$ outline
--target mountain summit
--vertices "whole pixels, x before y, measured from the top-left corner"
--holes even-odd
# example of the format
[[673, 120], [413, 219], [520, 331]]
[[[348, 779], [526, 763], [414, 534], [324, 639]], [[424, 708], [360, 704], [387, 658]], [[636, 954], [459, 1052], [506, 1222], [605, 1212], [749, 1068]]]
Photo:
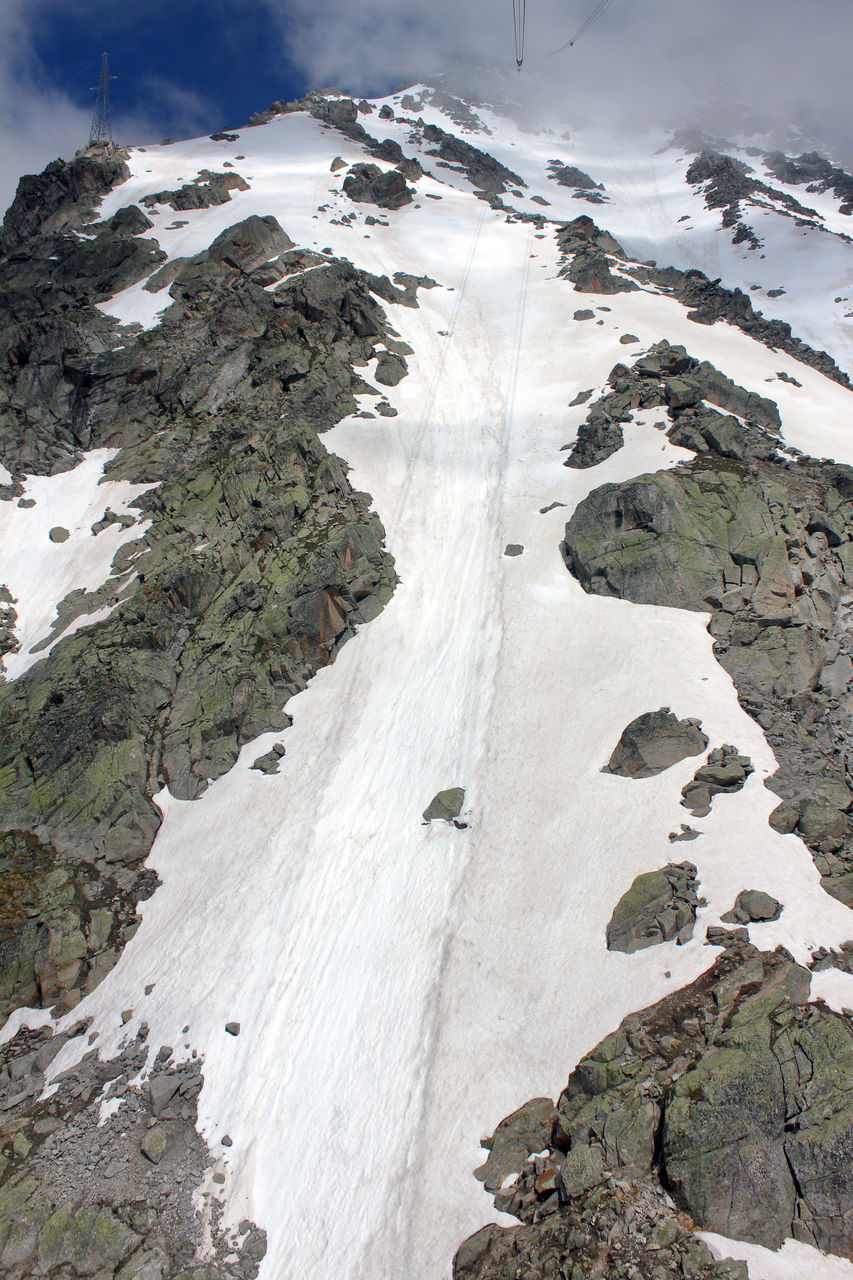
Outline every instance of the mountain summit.
[[360, 103], [332, 91], [274, 104], [244, 127], [175, 145], [91, 148], [22, 182], [2, 226], [0, 601], [2, 838], [0, 1265], [9, 1276], [179, 1280], [561, 1276], [846, 1277], [853, 1254], [853, 790], [849, 781], [853, 728], [853, 177], [816, 151], [790, 155], [689, 132], [622, 138], [604, 130], [524, 129], [492, 108], [419, 86]]

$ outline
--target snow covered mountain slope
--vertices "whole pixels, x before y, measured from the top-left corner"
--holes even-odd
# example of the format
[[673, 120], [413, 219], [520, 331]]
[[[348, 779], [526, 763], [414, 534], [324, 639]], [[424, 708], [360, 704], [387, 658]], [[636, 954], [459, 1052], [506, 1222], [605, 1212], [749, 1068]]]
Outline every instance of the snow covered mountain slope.
[[[484, 1159], [479, 1140], [529, 1097], [558, 1096], [569, 1071], [624, 1019], [695, 982], [725, 947], [783, 948], [807, 983], [815, 954], [833, 953], [811, 988], [837, 1010], [853, 1004], [843, 946], [853, 935], [843, 840], [795, 815], [785, 830], [767, 823], [780, 798], [764, 785], [781, 762], [714, 647], [711, 599], [680, 609], [612, 589], [596, 593], [564, 559], [579, 506], [603, 487], [694, 464], [695, 448], [672, 440], [674, 381], [622, 410], [623, 444], [592, 466], [566, 465], [566, 448], [603, 395], [626, 392], [617, 371], [665, 342], [709, 366], [725, 378], [681, 408], [726, 409], [745, 439], [760, 429], [780, 469], [802, 454], [853, 466], [852, 248], [836, 205], [826, 196], [807, 227], [783, 205], [748, 211], [760, 249], [738, 244], [685, 172], [693, 158], [662, 135], [648, 141], [526, 132], [484, 107], [477, 128], [461, 128], [423, 89], [354, 109], [325, 97], [226, 136], [130, 151], [129, 172], [97, 208], [102, 222], [142, 208], [162, 254], [122, 289], [93, 299], [102, 318], [140, 327], [117, 338], [150, 354], [178, 301], [188, 327], [207, 306], [207, 250], [248, 218], [259, 246], [248, 268], [239, 229], [217, 260], [246, 272], [273, 301], [299, 296], [301, 322], [340, 326], [321, 349], [356, 367], [355, 402], [322, 437], [381, 520], [398, 581], [369, 611], [353, 586], [348, 628], [288, 691], [217, 755], [203, 727], [182, 771], [167, 744], [209, 695], [190, 685], [139, 785], [163, 816], [145, 863], [160, 878], [117, 962], [75, 977], [52, 1026], [67, 1036], [46, 1076], [48, 1090], [95, 1045], [103, 1062], [135, 1050], [138, 1079], [162, 1079], [163, 1064], [203, 1062], [196, 1123], [212, 1154], [199, 1193], [215, 1248], [215, 1204], [235, 1242], [253, 1221], [267, 1234], [262, 1279], [446, 1275], [459, 1243], [495, 1214], [471, 1170]], [[203, 565], [217, 539], [200, 484], [188, 518], [153, 452], [119, 454], [110, 465], [113, 504], [140, 493], [164, 506], [132, 530], [147, 549], [116, 618], [150, 590], [161, 538], [192, 524], [190, 558]], [[701, 897], [687, 921], [629, 952], [608, 946], [608, 925], [635, 879], [680, 859], [672, 836], [687, 837]], [[14, 635], [28, 651], [70, 587], [103, 582], [74, 558], [75, 577], [46, 568], [16, 540], [25, 515], [9, 501], [0, 512], [7, 580], [21, 620]], [[696, 269], [742, 291], [810, 348], [772, 349], [736, 323], [696, 323], [672, 286], [639, 271], [653, 257], [659, 268]], [[605, 770], [627, 725], [660, 708], [699, 722], [706, 743], [644, 777]], [[752, 765], [740, 786], [691, 817], [680, 803], [705, 755], [731, 746]], [[814, 1275], [849, 1276], [849, 1263], [820, 1256], [811, 1244], [850, 1252], [836, 1231], [796, 1227], [800, 1241], [775, 1263], [751, 1234], [750, 1276], [790, 1275], [790, 1250], [802, 1250]], [[343, 262], [385, 307], [386, 327], [350, 332], [353, 292], [323, 310], [310, 291]], [[619, 242], [586, 291], [566, 277], [578, 257], [557, 236], [583, 213]], [[251, 359], [236, 354], [214, 370], [198, 404], [213, 419], [263, 383]], [[43, 531], [61, 520], [50, 491], [104, 460], [75, 439], [58, 475], [28, 482]], [[843, 511], [831, 528], [812, 506], [801, 519], [825, 578], [830, 548], [849, 544]], [[851, 668], [843, 608], [825, 584], [814, 626]], [[412, 197], [352, 201], [344, 185], [367, 160], [380, 171], [361, 175], [375, 197], [385, 173], [401, 170]], [[739, 893], [758, 888], [782, 910], [746, 918], [748, 940], [720, 934]], [[107, 818], [86, 834], [86, 858], [136, 875], [140, 847], [101, 846]], [[76, 818], [41, 812], [26, 827], [49, 845], [73, 843]], [[247, 184], [205, 208], [185, 195], [227, 169]], [[287, 351], [295, 372], [274, 371], [281, 415], [315, 364]], [[36, 676], [45, 688], [66, 640], [28, 674], [16, 655], [7, 660], [8, 690]], [[434, 795], [463, 788], [455, 822], [422, 818]], [[8, 1045], [45, 1017], [19, 1006], [2, 1033]], [[604, 188], [560, 185], [551, 161], [578, 167]], [[835, 730], [849, 724], [847, 684], [835, 673]], [[759, 397], [777, 404], [780, 427], [751, 426]], [[180, 661], [181, 675], [217, 648], [216, 630]], [[13, 830], [24, 830], [24, 766], [17, 766]], [[346, 591], [315, 574], [298, 595], [324, 584], [329, 612]], [[104, 1118], [129, 1112], [105, 1088], [94, 1096]], [[116, 423], [103, 438], [111, 448], [142, 448]], [[247, 684], [275, 652], [247, 649]], [[161, 435], [187, 404], [183, 390], [157, 421]], [[795, 598], [815, 599], [823, 579], [812, 567]], [[814, 794], [847, 823], [839, 792]], [[708, 1255], [685, 1274], [720, 1275]], [[233, 555], [247, 558], [254, 533], [241, 532]], [[740, 568], [766, 561], [738, 543]], [[61, 988], [38, 986], [38, 1004], [53, 1004]], [[763, 621], [796, 607], [793, 589]], [[265, 341], [275, 327], [271, 309], [256, 326]], [[721, 1231], [709, 1238], [715, 1257], [727, 1256]], [[223, 333], [232, 321], [226, 301], [216, 313]], [[391, 581], [372, 550], [375, 583]], [[493, 1191], [525, 1171], [508, 1165]], [[241, 591], [258, 587], [241, 560]], [[201, 448], [189, 430], [174, 448]], [[225, 508], [238, 487], [220, 483]], [[295, 249], [265, 223], [274, 217]], [[786, 613], [788, 631], [808, 622]]]

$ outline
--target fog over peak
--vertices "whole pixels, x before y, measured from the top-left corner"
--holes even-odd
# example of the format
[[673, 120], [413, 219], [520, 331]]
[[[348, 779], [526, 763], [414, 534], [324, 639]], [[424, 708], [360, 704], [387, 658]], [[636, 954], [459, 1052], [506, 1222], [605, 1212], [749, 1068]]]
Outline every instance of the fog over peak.
[[814, 0], [807, 8], [798, 0], [613, 0], [598, 22], [571, 48], [555, 53], [575, 33], [595, 7], [594, 0], [528, 0], [525, 60], [521, 75], [515, 75], [511, 0], [433, 0], [427, 5], [404, 0], [290, 0], [266, 0], [294, 59], [314, 85], [334, 83], [355, 94], [379, 93], [404, 80], [444, 78], [448, 87], [494, 97], [501, 90], [533, 119], [598, 120], [615, 126], [696, 125], [727, 135], [743, 129], [785, 135], [789, 126], [833, 149], [840, 160], [853, 158], [853, 129], [849, 109], [849, 51], [853, 43], [853, 7], [845, 0]]

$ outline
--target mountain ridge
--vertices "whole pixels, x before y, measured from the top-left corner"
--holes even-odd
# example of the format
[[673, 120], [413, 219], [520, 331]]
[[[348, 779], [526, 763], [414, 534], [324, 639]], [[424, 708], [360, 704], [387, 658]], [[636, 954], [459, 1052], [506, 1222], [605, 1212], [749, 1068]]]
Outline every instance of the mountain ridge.
[[[845, 628], [850, 343], [841, 295], [829, 304], [829, 279], [849, 249], [841, 189], [808, 210], [746, 183], [754, 243], [676, 147], [637, 163], [589, 140], [533, 134], [426, 87], [375, 103], [322, 94], [269, 108], [250, 127], [183, 144], [86, 157], [24, 184], [7, 217], [4, 444], [16, 555], [27, 555], [27, 520], [56, 500], [31, 488], [34, 471], [66, 487], [94, 448], [108, 449], [106, 484], [146, 486], [100, 528], [60, 527], [46, 604], [61, 606], [48, 657], [19, 645], [9, 612], [4, 719], [18, 726], [3, 769], [7, 839], [8, 906], [12, 1018], [3, 1034], [10, 1083], [41, 1053], [9, 1130], [4, 1177], [34, 1224], [13, 1265], [55, 1267], [45, 1242], [70, 1204], [38, 1163], [43, 1083], [72, 1080], [92, 1113], [118, 1094], [85, 1074], [114, 1062], [128, 1106], [164, 1141], [135, 1171], [177, 1156], [197, 1124], [208, 1145], [175, 1191], [181, 1206], [202, 1169], [213, 1253], [181, 1207], [165, 1240], [96, 1180], [96, 1205], [116, 1242], [111, 1274], [329, 1274], [432, 1274], [487, 1213], [471, 1176], [479, 1133], [569, 1070], [625, 1018], [700, 979], [722, 946], [714, 973], [747, 973], [725, 1016], [760, 1038], [779, 1009], [817, 1038], [852, 1034], [824, 966], [842, 978], [850, 924], [846, 890], [849, 644]], [[736, 794], [711, 803], [690, 846], [700, 882], [692, 934], [620, 958], [605, 946], [606, 922], [637, 876], [661, 867], [696, 761], [677, 761], [653, 780], [599, 775], [628, 719], [666, 703], [703, 723], [713, 772], [742, 750], [753, 768]], [[672, 608], [673, 569], [660, 570], [673, 521], [662, 508], [638, 521], [662, 595], [612, 588], [623, 551], [586, 523], [598, 502], [607, 518], [641, 480], [659, 488], [719, 472], [744, 504], [752, 475], [774, 466], [763, 509], [727, 544], [715, 516], [700, 537], [708, 556], [731, 544], [718, 599], [697, 598], [692, 619]], [[546, 1256], [591, 1275], [619, 1172], [608, 1137], [592, 1129], [516, 1152], [496, 1187], [499, 1209], [547, 1226]], [[620, 1265], [654, 1277], [662, 1264], [699, 1277], [747, 1274], [695, 1240], [693, 1226], [775, 1247], [785, 1238], [701, 1204], [703, 1169], [662, 1176], [656, 1160], [628, 1170], [642, 1202]], [[829, 1206], [775, 1215], [798, 1241], [845, 1253], [846, 1179], [836, 1167]], [[332, 1214], [292, 1158], [319, 1149], [339, 1151], [349, 1179]], [[507, 1240], [497, 1227], [457, 1256], [457, 1275], [500, 1275]], [[766, 889], [781, 913], [722, 928], [739, 892]], [[349, 198], [365, 154], [381, 175], [400, 174], [402, 203], [383, 208], [373, 175]], [[460, 823], [420, 822], [432, 794], [464, 788]], [[711, 642], [737, 647], [747, 678], [740, 706]], [[73, 577], [81, 541], [114, 538], [85, 583]], [[816, 1080], [843, 1120], [849, 1083], [822, 1070]], [[746, 693], [773, 628], [782, 644], [756, 691]], [[595, 556], [617, 601], [582, 592], [560, 555], [589, 592]], [[572, 429], [590, 457], [567, 472], [560, 446]], [[557, 975], [565, 970], [590, 989], [564, 1008]], [[775, 293], [779, 322], [754, 312], [749, 295]], [[311, 1228], [296, 1244], [280, 1216], [283, 1204]], [[644, 253], [655, 237], [675, 261], [658, 268]], [[62, 1095], [71, 1161], [82, 1139]], [[801, 238], [820, 267], [805, 292]], [[595, 182], [596, 221], [576, 212]], [[687, 204], [698, 251], [674, 214]], [[766, 790], [781, 762], [784, 804]], [[705, 1041], [712, 1051], [734, 1033], [722, 1024]], [[179, 1091], [196, 1052], [204, 1075]], [[558, 163], [582, 186], [554, 182]], [[458, 1129], [472, 1107], [484, 1124]]]

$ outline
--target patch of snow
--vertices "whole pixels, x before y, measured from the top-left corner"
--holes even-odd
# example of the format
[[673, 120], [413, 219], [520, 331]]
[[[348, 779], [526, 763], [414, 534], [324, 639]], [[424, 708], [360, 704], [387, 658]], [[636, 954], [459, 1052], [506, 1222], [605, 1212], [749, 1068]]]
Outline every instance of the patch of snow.
[[750, 1280], [812, 1280], [853, 1280], [853, 1263], [840, 1257], [825, 1255], [808, 1245], [788, 1239], [779, 1251], [774, 1252], [763, 1247], [729, 1239], [714, 1233], [700, 1232], [699, 1236], [706, 1244], [716, 1259], [732, 1258], [747, 1262]]
[[[117, 450], [101, 449], [89, 452], [74, 469], [52, 476], [31, 476], [25, 481], [23, 499], [36, 502], [33, 507], [21, 507], [17, 502], [0, 503], [0, 583], [6, 584], [15, 601], [16, 620], [15, 633], [20, 643], [19, 652], [5, 656], [6, 678], [14, 680], [49, 651], [32, 651], [48, 634], [57, 614], [57, 605], [73, 590], [94, 591], [108, 580], [114, 555], [127, 540], [138, 538], [149, 526], [128, 503], [153, 486], [103, 478], [105, 465], [115, 456]], [[126, 529], [116, 522], [94, 536], [90, 527], [102, 517], [108, 506], [118, 515], [131, 513], [138, 522]], [[63, 635], [108, 615], [109, 608], [77, 618]], [[52, 542], [49, 535], [54, 527], [66, 530], [69, 536], [62, 542]]]
[[811, 996], [813, 1000], [822, 999], [833, 1009], [840, 1013], [853, 1011], [853, 975], [834, 968], [813, 972], [811, 982]]

